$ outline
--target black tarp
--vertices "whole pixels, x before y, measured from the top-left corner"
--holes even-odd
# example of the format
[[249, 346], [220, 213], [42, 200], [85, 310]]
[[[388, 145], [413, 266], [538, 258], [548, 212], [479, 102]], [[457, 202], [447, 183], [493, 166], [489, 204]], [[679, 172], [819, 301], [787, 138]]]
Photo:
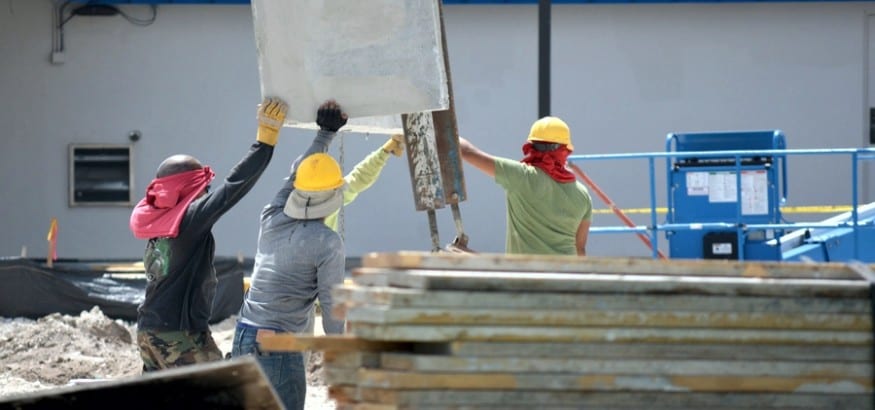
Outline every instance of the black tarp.
[[[145, 275], [118, 272], [107, 267], [123, 264], [134, 264], [136, 260], [57, 260], [51, 269], [43, 261], [25, 258], [0, 258], [0, 317], [24, 317], [36, 319], [52, 313], [76, 315], [97, 305], [108, 317], [132, 321], [136, 321], [137, 306], [143, 301], [146, 281]], [[253, 260], [227, 257], [215, 257], [215, 264], [218, 281], [216, 296], [212, 309], [211, 324], [238, 313], [243, 299], [243, 278], [251, 273]]]

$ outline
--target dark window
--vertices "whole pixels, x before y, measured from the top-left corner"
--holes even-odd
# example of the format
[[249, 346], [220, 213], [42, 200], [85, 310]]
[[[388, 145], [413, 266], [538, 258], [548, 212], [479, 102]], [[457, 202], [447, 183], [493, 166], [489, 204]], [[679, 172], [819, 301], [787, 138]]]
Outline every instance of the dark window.
[[129, 205], [133, 202], [131, 196], [132, 188], [131, 152], [130, 146], [118, 145], [70, 145], [70, 206], [91, 205]]
[[870, 108], [870, 144], [875, 144], [875, 107], [871, 107], [873, 108]]

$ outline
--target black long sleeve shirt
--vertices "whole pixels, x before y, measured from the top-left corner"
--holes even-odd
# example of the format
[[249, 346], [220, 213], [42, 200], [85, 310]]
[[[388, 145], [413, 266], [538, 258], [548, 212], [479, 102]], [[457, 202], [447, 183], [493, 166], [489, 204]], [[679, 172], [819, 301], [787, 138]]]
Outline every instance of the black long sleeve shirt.
[[161, 331], [207, 331], [217, 284], [215, 269], [213, 264], [215, 244], [211, 229], [220, 217], [233, 207], [255, 184], [269, 163], [274, 151], [273, 146], [256, 142], [250, 148], [249, 152], [233, 169], [225, 181], [210, 192], [194, 201], [189, 205], [181, 222], [178, 236], [174, 238], [151, 238], [146, 247], [144, 261], [148, 280], [144, 302], [138, 308], [138, 328]]

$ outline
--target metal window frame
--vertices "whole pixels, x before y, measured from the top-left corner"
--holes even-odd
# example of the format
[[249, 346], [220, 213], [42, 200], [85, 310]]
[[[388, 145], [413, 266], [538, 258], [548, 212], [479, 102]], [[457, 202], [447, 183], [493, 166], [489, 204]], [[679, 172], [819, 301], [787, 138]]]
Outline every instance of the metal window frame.
[[[134, 175], [133, 146], [130, 144], [109, 144], [87, 143], [72, 143], [68, 145], [68, 206], [73, 207], [130, 206], [134, 205]], [[76, 179], [76, 159], [75, 157], [77, 149], [123, 149], [127, 151], [128, 181], [128, 199], [125, 201], [83, 201], [77, 200], [75, 195]]]

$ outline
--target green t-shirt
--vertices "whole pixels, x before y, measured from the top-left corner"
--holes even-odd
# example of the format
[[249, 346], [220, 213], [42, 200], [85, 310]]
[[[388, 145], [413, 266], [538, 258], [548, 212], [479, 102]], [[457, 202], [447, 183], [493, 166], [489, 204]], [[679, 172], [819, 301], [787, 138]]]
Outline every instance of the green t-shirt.
[[568, 183], [558, 183], [539, 168], [506, 158], [495, 158], [495, 180], [506, 192], [507, 219], [506, 252], [510, 254], [559, 254], [576, 255], [576, 233], [580, 223], [591, 218], [592, 208], [591, 198], [587, 190], [580, 182]]

